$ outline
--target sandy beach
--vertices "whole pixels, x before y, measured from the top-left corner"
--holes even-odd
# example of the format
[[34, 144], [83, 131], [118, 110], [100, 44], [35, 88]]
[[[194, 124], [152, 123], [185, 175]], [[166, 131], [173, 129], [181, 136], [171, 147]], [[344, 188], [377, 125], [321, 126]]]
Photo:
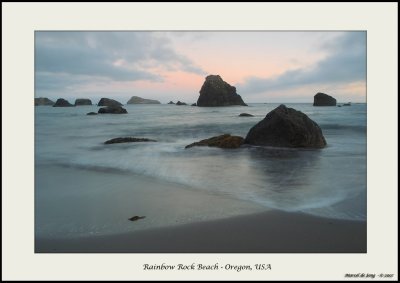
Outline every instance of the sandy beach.
[[366, 237], [366, 222], [361, 222], [329, 219], [316, 217], [297, 213], [289, 213], [273, 211], [263, 213], [234, 217], [226, 219], [188, 224], [167, 228], [161, 228], [109, 236], [85, 237], [74, 239], [51, 239], [37, 238], [35, 242], [35, 251], [46, 253], [177, 253], [363, 253], [367, 252]]

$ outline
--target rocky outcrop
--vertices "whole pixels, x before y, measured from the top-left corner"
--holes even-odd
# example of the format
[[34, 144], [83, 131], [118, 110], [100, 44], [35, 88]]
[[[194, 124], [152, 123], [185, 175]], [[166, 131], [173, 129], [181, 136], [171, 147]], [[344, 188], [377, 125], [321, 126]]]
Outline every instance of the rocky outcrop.
[[127, 104], [160, 104], [160, 102], [156, 100], [149, 99], [145, 99], [137, 96], [133, 96], [128, 100]]
[[90, 112], [85, 115], [96, 115], [98, 114], [94, 112]]
[[322, 148], [326, 146], [326, 141], [319, 126], [305, 114], [292, 108], [288, 108], [284, 105], [280, 105], [280, 106], [268, 113], [264, 119], [250, 129], [245, 139], [244, 143], [253, 145], [257, 145], [277, 147], [304, 148]]
[[179, 101], [175, 104], [179, 106], [182, 105], [188, 105], [186, 103]]
[[92, 105], [92, 103], [90, 99], [76, 99], [75, 102], [75, 106], [81, 106], [88, 105]]
[[145, 138], [125, 137], [118, 137], [120, 138], [115, 138], [107, 141], [103, 143], [105, 144], [109, 144], [122, 143], [139, 142], [156, 142], [156, 140], [149, 139]]
[[167, 104], [176, 104], [172, 101], [171, 101]]
[[72, 107], [75, 105], [70, 104], [67, 100], [60, 98], [59, 98], [53, 106], [54, 107]]
[[109, 107], [104, 107], [99, 109], [98, 112], [100, 114], [127, 114], [127, 110], [124, 108], [120, 106], [107, 106]]
[[188, 145], [184, 148], [190, 148], [196, 146], [207, 146], [211, 147], [228, 148], [239, 148], [243, 143], [243, 138], [239, 136], [232, 136], [229, 134], [226, 134], [222, 135], [203, 140]]
[[198, 104], [195, 103], [191, 104], [191, 106], [198, 106], [196, 105]]
[[324, 93], [320, 93], [319, 91], [314, 97], [314, 101], [313, 106], [336, 106], [336, 99], [331, 96], [328, 95]]
[[54, 101], [53, 101], [49, 99], [44, 97], [39, 97], [41, 98], [35, 98], [34, 101], [34, 105], [37, 106], [50, 106], [54, 105]]
[[115, 100], [107, 98], [101, 98], [98, 104], [96, 105], [101, 106], [121, 106], [123, 105], [119, 102]]
[[254, 115], [246, 113], [243, 113], [239, 114], [239, 117], [254, 117]]
[[240, 95], [236, 94], [236, 88], [227, 83], [218, 75], [210, 75], [206, 77], [205, 81], [202, 86], [200, 91], [200, 95], [197, 101], [197, 106], [203, 107], [218, 106], [230, 106], [235, 105], [248, 106], [243, 101]]
[[351, 106], [351, 103], [349, 101], [348, 103], [344, 103], [343, 106]]

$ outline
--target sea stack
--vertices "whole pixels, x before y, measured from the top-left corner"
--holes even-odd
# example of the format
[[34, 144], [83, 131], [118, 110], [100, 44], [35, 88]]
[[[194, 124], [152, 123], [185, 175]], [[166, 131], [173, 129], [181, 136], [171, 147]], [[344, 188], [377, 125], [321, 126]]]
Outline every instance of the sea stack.
[[242, 106], [247, 106], [242, 99], [241, 96], [236, 93], [236, 87], [232, 86], [226, 82], [218, 75], [210, 75], [206, 77], [205, 81], [202, 86], [200, 91], [200, 95], [197, 101], [197, 106], [204, 107], [227, 106], [239, 105]]
[[75, 106], [81, 106], [88, 105], [92, 105], [92, 103], [90, 99], [76, 99], [75, 102]]
[[51, 100], [45, 97], [41, 97], [39, 98], [35, 98], [34, 102], [35, 106], [50, 106], [54, 105], [54, 101]]
[[284, 105], [281, 105], [268, 113], [264, 119], [250, 129], [243, 143], [248, 144], [262, 146], [282, 147], [297, 148], [322, 148], [326, 146], [326, 141], [318, 124], [312, 120], [305, 114], [292, 108], [288, 108]]
[[133, 96], [128, 100], [127, 104], [160, 104], [160, 102], [156, 100], [149, 99], [145, 99], [137, 96]]
[[62, 98], [59, 98], [53, 106], [54, 107], [72, 107], [75, 106], [71, 104], [66, 100]]
[[101, 98], [98, 104], [98, 106], [122, 106], [122, 103], [119, 102], [115, 100], [107, 98]]
[[313, 106], [336, 106], [336, 99], [331, 96], [328, 95], [324, 93], [320, 93], [319, 91], [314, 97], [314, 101]]

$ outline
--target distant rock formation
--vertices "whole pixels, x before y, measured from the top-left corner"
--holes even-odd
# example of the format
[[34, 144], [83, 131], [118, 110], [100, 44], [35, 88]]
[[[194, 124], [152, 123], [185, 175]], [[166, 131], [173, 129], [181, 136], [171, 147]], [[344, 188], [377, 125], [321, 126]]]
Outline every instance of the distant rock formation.
[[186, 103], [178, 101], [178, 102], [175, 104], [179, 106], [182, 105], [188, 105]]
[[348, 103], [344, 103], [343, 106], [351, 106], [351, 103], [349, 101]]
[[76, 99], [75, 102], [75, 106], [81, 106], [88, 105], [92, 105], [92, 103], [90, 99]]
[[101, 98], [98, 104], [96, 105], [101, 106], [121, 106], [124, 105], [119, 102], [115, 100], [107, 98]]
[[254, 117], [254, 115], [246, 113], [243, 113], [239, 114], [239, 117]]
[[99, 114], [126, 114], [128, 113], [126, 109], [120, 106], [109, 106], [101, 108], [98, 111]]
[[94, 112], [90, 112], [85, 115], [96, 115], [98, 114]]
[[39, 97], [41, 98], [35, 98], [34, 101], [34, 105], [37, 106], [50, 106], [54, 105], [54, 101], [53, 101], [49, 99], [44, 97]]
[[71, 104], [66, 100], [62, 98], [59, 98], [53, 106], [54, 107], [72, 107], [75, 106]]
[[156, 100], [149, 99], [145, 99], [137, 96], [133, 96], [128, 100], [127, 104], [160, 104], [160, 102]]
[[198, 104], [195, 103], [191, 104], [191, 106], [198, 106], [196, 105]]
[[328, 95], [324, 93], [320, 93], [319, 91], [314, 97], [314, 101], [313, 106], [336, 106], [336, 99], [331, 96]]
[[225, 134], [223, 135], [217, 136], [207, 139], [202, 140], [198, 142], [193, 143], [186, 146], [185, 148], [190, 148], [196, 146], [207, 146], [211, 147], [228, 148], [239, 148], [243, 143], [243, 138], [239, 136], [232, 136], [229, 134]]
[[176, 104], [172, 101], [171, 101], [167, 104]]
[[218, 75], [210, 75], [206, 77], [205, 81], [202, 86], [200, 91], [200, 95], [197, 101], [197, 106], [203, 107], [218, 106], [230, 106], [235, 105], [248, 106], [243, 101], [240, 95], [236, 94], [236, 87], [232, 86], [227, 83]]
[[281, 105], [268, 113], [264, 119], [250, 129], [245, 139], [244, 143], [254, 145], [259, 145], [277, 147], [304, 148], [322, 148], [326, 146], [326, 141], [319, 126], [305, 114], [292, 108], [288, 108], [284, 105]]
[[145, 138], [125, 137], [118, 137], [120, 138], [115, 138], [107, 141], [103, 143], [105, 144], [109, 144], [122, 143], [139, 142], [156, 142], [156, 140], [149, 139]]

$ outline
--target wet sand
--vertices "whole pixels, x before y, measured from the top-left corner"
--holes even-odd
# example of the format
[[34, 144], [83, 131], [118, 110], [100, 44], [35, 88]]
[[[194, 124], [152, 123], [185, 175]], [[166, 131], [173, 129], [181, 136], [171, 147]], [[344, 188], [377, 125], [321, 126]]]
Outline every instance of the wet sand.
[[49, 239], [37, 237], [35, 241], [35, 252], [40, 253], [367, 253], [367, 239], [366, 222], [331, 219], [312, 216], [300, 213], [291, 213], [275, 211], [269, 211], [262, 213], [194, 223], [170, 227], [150, 229], [109, 236], [99, 236], [64, 239]]

